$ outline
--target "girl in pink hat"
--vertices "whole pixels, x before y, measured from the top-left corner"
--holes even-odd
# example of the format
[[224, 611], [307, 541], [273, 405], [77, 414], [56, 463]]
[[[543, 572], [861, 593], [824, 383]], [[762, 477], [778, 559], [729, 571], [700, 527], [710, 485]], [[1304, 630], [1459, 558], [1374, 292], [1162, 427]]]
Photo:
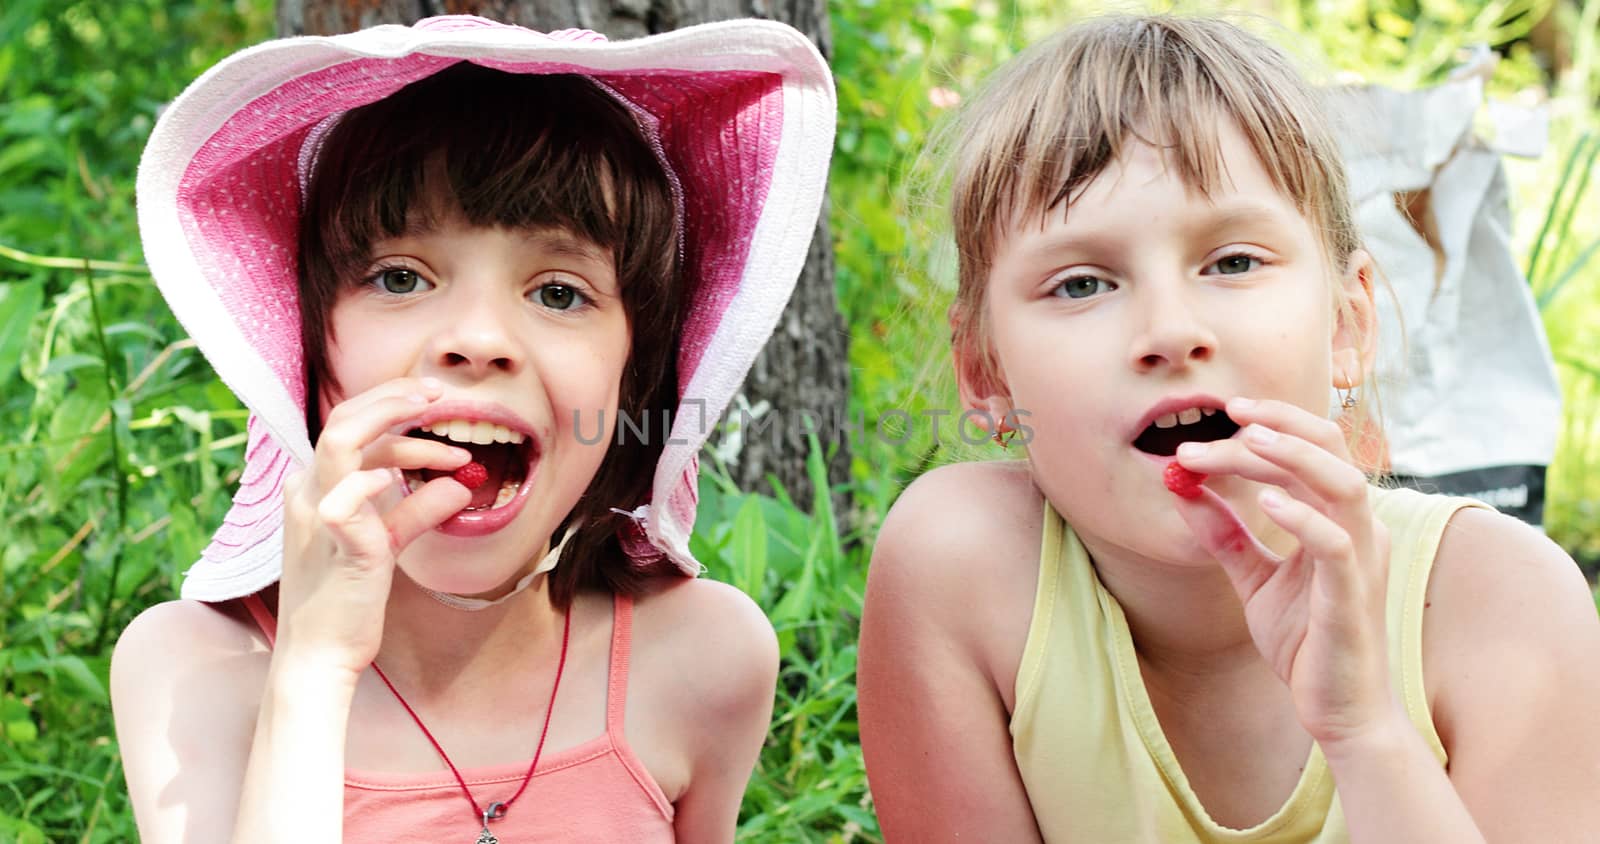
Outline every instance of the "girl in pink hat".
[[834, 125], [831, 80], [818, 54], [800, 34], [772, 22], [732, 21], [614, 45], [589, 32], [542, 33], [459, 16], [335, 37], [278, 40], [235, 55], [209, 71], [161, 116], [142, 161], [137, 194], [147, 260], [169, 303], [221, 376], [252, 410], [244, 469], [229, 517], [183, 582], [183, 599], [147, 609], [121, 636], [112, 664], [112, 695], [130, 794], [144, 841], [731, 841], [741, 795], [767, 729], [778, 657], [770, 625], [746, 595], [698, 575], [687, 541], [695, 513], [697, 452], [780, 313], [801, 267], [818, 211]]
[[1019, 55], [971, 102], [954, 142], [953, 218], [961, 273], [951, 317], [957, 374], [965, 407], [1028, 459], [946, 466], [916, 480], [885, 519], [870, 568], [859, 662], [861, 735], [874, 801], [887, 841], [1128, 842], [1171, 844], [1329, 844], [1595, 841], [1600, 824], [1600, 619], [1580, 571], [1538, 531], [1471, 501], [1371, 485], [1361, 469], [1361, 450], [1335, 418], [1358, 419], [1374, 398], [1367, 379], [1375, 353], [1374, 266], [1363, 248], [1323, 100], [1276, 49], [1224, 20], [1156, 16], [1087, 20]]

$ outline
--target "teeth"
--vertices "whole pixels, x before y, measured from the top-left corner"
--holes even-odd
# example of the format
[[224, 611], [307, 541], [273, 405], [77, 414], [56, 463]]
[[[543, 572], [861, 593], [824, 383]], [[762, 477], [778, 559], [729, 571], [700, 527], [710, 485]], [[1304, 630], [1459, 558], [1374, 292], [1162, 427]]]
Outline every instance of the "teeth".
[[1178, 417], [1174, 414], [1167, 414], [1157, 418], [1154, 423], [1157, 428], [1170, 428], [1175, 427], [1178, 423]]
[[437, 421], [429, 425], [422, 426], [422, 430], [457, 442], [477, 444], [502, 443], [521, 444], [525, 439], [525, 434], [491, 422], [460, 419]]
[[1202, 414], [1199, 408], [1190, 408], [1179, 412], [1178, 417], [1180, 424], [1193, 424], [1200, 421]]
[[[520, 485], [519, 481], [505, 480], [498, 492], [493, 503], [484, 507], [468, 507], [464, 510], [476, 512], [503, 507], [513, 499]], [[402, 474], [407, 492], [414, 492], [423, 485], [424, 481], [420, 470], [403, 470]]]
[[508, 481], [504, 483], [498, 492], [493, 507], [498, 508], [504, 506], [509, 503], [514, 496], [518, 488], [518, 483]]
[[1201, 412], [1203, 416], [1209, 417], [1213, 415], [1217, 412], [1215, 408], [1202, 408]]

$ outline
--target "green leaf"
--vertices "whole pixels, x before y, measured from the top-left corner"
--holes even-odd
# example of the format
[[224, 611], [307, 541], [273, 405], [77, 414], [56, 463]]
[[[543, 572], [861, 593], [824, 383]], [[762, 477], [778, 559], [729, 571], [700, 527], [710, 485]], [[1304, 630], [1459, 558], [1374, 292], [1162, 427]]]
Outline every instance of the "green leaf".
[[53, 359], [40, 373], [40, 377], [63, 374], [84, 368], [104, 365], [99, 357], [78, 353], [60, 355]]
[[96, 702], [107, 703], [108, 697], [105, 687], [101, 681], [82, 659], [73, 655], [62, 655], [51, 660], [51, 668], [57, 677], [63, 677], [71, 682], [72, 686], [83, 692]]
[[1600, 239], [1596, 239], [1581, 251], [1577, 256], [1562, 273], [1558, 279], [1537, 296], [1537, 304], [1540, 311], [1545, 310], [1571, 281], [1575, 279], [1580, 271], [1600, 248]]
[[728, 543], [723, 552], [735, 577], [734, 584], [760, 604], [764, 599], [768, 555], [767, 546], [767, 526], [762, 514], [760, 502], [756, 496], [749, 496], [743, 501], [734, 517]]
[[49, 839], [41, 829], [28, 821], [0, 813], [0, 834], [0, 839], [12, 841], [16, 844], [49, 844]]
[[29, 326], [43, 308], [43, 286], [39, 281], [0, 285], [0, 384], [5, 384], [19, 366], [22, 353], [29, 338]]
[[12, 144], [0, 149], [0, 177], [7, 176], [10, 172], [23, 166], [33, 164], [36, 160], [49, 158], [53, 148], [44, 138], [33, 137]]
[[19, 721], [9, 721], [4, 724], [4, 733], [9, 741], [18, 745], [31, 743], [37, 740], [38, 734], [36, 725], [30, 720], [21, 720]]
[[166, 343], [165, 339], [160, 331], [149, 325], [139, 322], [125, 321], [110, 325], [105, 328], [105, 334], [107, 339], [124, 334], [130, 334], [145, 337], [157, 343]]

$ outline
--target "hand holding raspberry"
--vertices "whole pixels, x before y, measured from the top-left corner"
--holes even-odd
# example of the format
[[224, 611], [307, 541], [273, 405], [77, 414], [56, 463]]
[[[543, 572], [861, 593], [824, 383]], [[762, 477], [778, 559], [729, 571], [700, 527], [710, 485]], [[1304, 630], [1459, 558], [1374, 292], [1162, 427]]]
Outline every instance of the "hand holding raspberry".
[[1169, 491], [1181, 497], [1188, 499], [1194, 499], [1201, 496], [1201, 484], [1206, 480], [1207, 476], [1188, 469], [1174, 461], [1167, 464], [1164, 474], [1164, 482]]
[[455, 470], [451, 476], [469, 490], [474, 490], [485, 483], [488, 479], [488, 473], [485, 467], [480, 463], [474, 461], [466, 464]]

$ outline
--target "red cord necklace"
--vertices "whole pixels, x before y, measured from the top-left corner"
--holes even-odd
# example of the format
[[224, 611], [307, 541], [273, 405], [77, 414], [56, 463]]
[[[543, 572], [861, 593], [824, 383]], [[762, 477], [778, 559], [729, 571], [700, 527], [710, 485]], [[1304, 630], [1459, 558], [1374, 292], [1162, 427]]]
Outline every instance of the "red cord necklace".
[[499, 844], [498, 839], [489, 831], [489, 821], [503, 818], [511, 804], [522, 795], [529, 783], [537, 765], [547, 736], [554, 704], [561, 680], [567, 655], [570, 635], [571, 613], [570, 608], [565, 616], [561, 649], [557, 669], [543, 726], [533, 759], [517, 791], [508, 800], [491, 802], [487, 809], [481, 808], [471, 793], [461, 775], [442, 747], [404, 698], [374, 661], [372, 665], [375, 672], [412, 718], [448, 766], [473, 809], [476, 818], [482, 821], [482, 829], [475, 844]]

